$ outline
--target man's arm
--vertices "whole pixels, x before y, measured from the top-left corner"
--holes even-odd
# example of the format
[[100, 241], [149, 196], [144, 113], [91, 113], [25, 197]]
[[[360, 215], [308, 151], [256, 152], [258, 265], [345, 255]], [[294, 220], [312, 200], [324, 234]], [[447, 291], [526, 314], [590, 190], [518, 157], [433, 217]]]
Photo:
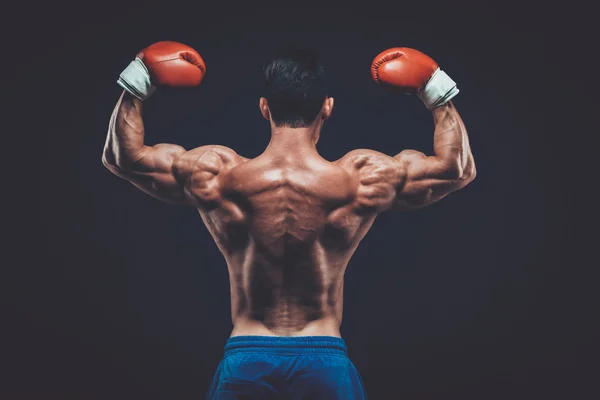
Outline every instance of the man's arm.
[[142, 101], [125, 91], [119, 99], [111, 117], [102, 159], [104, 165], [116, 175], [129, 181], [140, 189], [154, 197], [172, 204], [189, 204], [184, 192], [184, 183], [187, 175], [191, 172], [186, 167], [189, 163], [177, 162], [182, 159], [186, 151], [182, 146], [168, 144], [159, 144], [152, 146], [144, 146], [144, 126], [142, 116]]
[[402, 47], [388, 49], [376, 56], [371, 65], [371, 71], [374, 81], [381, 85], [391, 86], [408, 93], [415, 93], [428, 109], [432, 110], [435, 125], [434, 138], [434, 156], [427, 156], [420, 152], [412, 150], [404, 151], [394, 157], [404, 176], [398, 182], [394, 201], [390, 208], [406, 210], [425, 206], [441, 199], [451, 192], [463, 187], [475, 178], [475, 167], [465, 127], [451, 100], [459, 93], [456, 83], [443, 71], [433, 59], [418, 50]]
[[435, 124], [434, 139], [434, 156], [429, 156], [414, 150], [406, 150], [393, 157], [373, 150], [361, 149], [351, 151], [335, 163], [350, 173], [357, 185], [355, 195], [354, 209], [369, 212], [380, 212], [393, 209], [403, 211], [420, 208], [436, 202], [452, 192], [465, 186], [475, 178], [475, 166], [469, 145], [466, 129], [452, 102], [448, 103], [432, 110]]
[[166, 144], [151, 146], [144, 145], [144, 126], [142, 118], [142, 101], [150, 97], [158, 85], [177, 87], [195, 87], [202, 81], [206, 68], [203, 60], [197, 51], [182, 43], [164, 41], [152, 44], [138, 53], [136, 57], [120, 75], [117, 83], [125, 89], [118, 102], [111, 117], [108, 133], [103, 155], [103, 164], [116, 175], [128, 180], [143, 191], [166, 202], [176, 204], [188, 204], [184, 191], [184, 183], [194, 164], [189, 157], [183, 157], [186, 152], [181, 146]]
[[405, 210], [419, 208], [433, 203], [470, 183], [476, 177], [476, 169], [465, 126], [460, 116], [452, 102], [448, 102], [432, 110], [435, 125], [434, 136], [434, 156], [427, 156], [420, 152], [412, 150], [405, 150], [394, 157], [401, 167], [405, 174], [405, 178], [397, 188], [396, 198], [392, 209]]

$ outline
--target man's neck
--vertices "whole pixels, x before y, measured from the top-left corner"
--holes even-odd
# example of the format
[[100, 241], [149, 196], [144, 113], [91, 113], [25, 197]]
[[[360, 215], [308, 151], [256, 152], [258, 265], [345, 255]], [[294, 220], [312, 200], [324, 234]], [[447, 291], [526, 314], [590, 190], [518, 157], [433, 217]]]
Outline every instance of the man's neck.
[[267, 147], [266, 151], [271, 152], [281, 152], [287, 154], [297, 154], [316, 153], [316, 140], [318, 137], [317, 127], [313, 126], [302, 128], [293, 128], [272, 126], [271, 139]]

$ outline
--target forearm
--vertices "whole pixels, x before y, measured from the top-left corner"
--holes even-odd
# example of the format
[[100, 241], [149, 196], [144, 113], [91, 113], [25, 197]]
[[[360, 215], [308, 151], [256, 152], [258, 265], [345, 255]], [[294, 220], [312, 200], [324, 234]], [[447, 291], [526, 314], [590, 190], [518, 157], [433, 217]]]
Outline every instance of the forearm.
[[108, 132], [103, 154], [103, 161], [105, 165], [118, 168], [122, 168], [135, 162], [142, 158], [144, 154], [144, 126], [142, 118], [142, 102], [127, 92], [125, 90], [119, 99], [111, 116]]
[[436, 158], [445, 165], [452, 174], [461, 177], [466, 174], [470, 174], [474, 169], [474, 162], [470, 147], [466, 128], [460, 116], [452, 102], [448, 101], [447, 103], [432, 110], [435, 125], [434, 136], [434, 153]]

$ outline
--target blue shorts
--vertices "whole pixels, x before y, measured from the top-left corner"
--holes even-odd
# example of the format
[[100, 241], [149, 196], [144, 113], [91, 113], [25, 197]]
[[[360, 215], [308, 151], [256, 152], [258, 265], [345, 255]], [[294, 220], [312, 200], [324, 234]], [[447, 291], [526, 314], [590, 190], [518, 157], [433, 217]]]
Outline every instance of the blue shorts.
[[276, 337], [266, 336], [239, 336], [229, 338], [226, 343], [224, 356], [217, 369], [207, 396], [208, 400], [234, 400], [267, 399], [304, 400], [313, 399], [344, 400], [367, 399], [362, 380], [358, 372], [348, 356], [345, 341], [340, 338], [329, 336]]

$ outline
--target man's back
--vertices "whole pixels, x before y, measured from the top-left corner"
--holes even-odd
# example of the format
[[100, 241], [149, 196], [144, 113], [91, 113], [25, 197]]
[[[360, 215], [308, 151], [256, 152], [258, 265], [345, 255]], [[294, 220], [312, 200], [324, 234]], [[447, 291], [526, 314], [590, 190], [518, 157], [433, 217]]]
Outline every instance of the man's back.
[[[213, 208], [199, 209], [204, 221], [227, 261], [231, 285], [232, 317], [235, 327], [233, 335], [246, 335], [260, 330], [261, 334], [286, 335], [306, 335], [306, 328], [312, 332], [338, 336], [342, 315], [343, 275], [348, 262], [355, 248], [367, 231], [376, 215], [370, 211], [358, 216], [355, 210], [358, 180], [345, 169], [320, 157], [315, 151], [309, 155], [265, 153], [253, 160], [243, 160], [228, 149], [219, 146], [210, 148], [211, 155], [196, 158], [201, 163], [215, 156], [231, 163], [219, 177], [222, 188]], [[190, 192], [200, 203], [207, 194], [202, 186]], [[194, 167], [190, 181], [194, 182], [194, 174], [201, 175], [205, 167]]]
[[475, 178], [475, 166], [464, 124], [450, 100], [459, 92], [455, 84], [429, 56], [412, 49], [393, 48], [379, 54], [372, 63], [372, 79], [416, 93], [432, 112], [435, 124], [433, 157], [410, 149], [391, 156], [369, 150], [354, 150], [332, 164], [318, 155], [316, 147], [324, 121], [330, 117], [335, 102], [328, 92], [323, 66], [311, 51], [295, 51], [273, 60], [265, 69], [265, 96], [259, 100], [260, 111], [271, 125], [271, 141], [263, 154], [250, 161], [224, 146], [204, 146], [188, 151], [176, 145], [145, 146], [141, 101], [153, 93], [149, 72], [159, 81], [173, 85], [197, 85], [203, 77], [205, 66], [199, 54], [187, 46], [173, 42], [160, 42], [146, 48], [121, 74], [119, 82], [126, 91], [115, 107], [103, 156], [104, 165], [145, 192], [166, 202], [196, 206], [226, 260], [230, 276], [233, 331], [226, 344], [224, 357], [213, 378], [208, 398], [294, 398], [365, 399], [365, 392], [358, 372], [348, 357], [345, 341], [340, 337], [344, 273], [350, 257], [380, 211], [407, 210], [426, 206], [465, 186]]

